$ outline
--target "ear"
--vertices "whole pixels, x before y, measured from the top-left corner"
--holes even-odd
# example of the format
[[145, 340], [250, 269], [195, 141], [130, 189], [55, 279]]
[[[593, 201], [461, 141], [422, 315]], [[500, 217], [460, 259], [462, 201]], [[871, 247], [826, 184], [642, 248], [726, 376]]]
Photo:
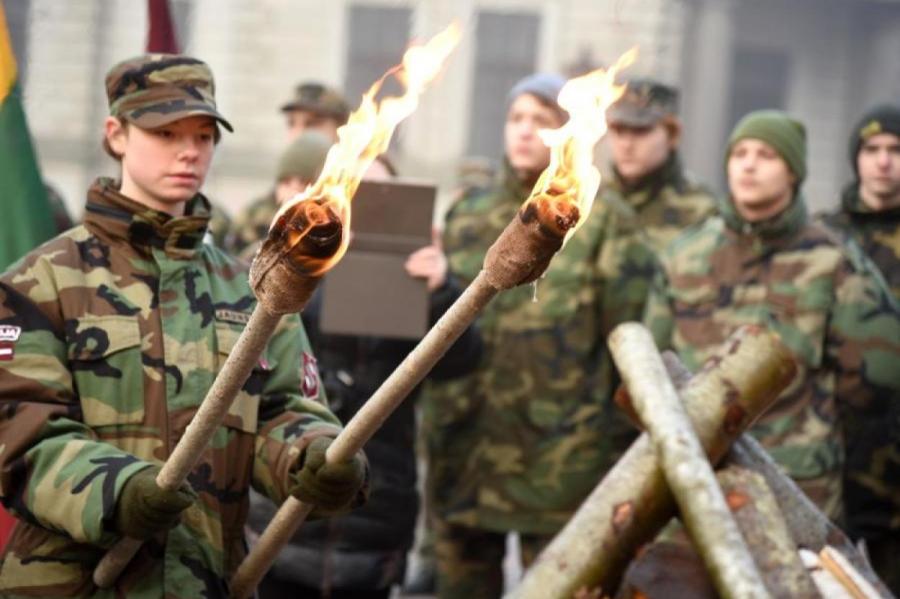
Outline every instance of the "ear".
[[679, 144], [682, 133], [682, 125], [679, 119], [670, 116], [664, 119], [663, 124], [668, 134], [668, 141], [670, 150], [674, 150]]
[[124, 156], [127, 145], [127, 127], [124, 122], [115, 117], [109, 116], [104, 121], [105, 138], [108, 145], [114, 154], [120, 157]]

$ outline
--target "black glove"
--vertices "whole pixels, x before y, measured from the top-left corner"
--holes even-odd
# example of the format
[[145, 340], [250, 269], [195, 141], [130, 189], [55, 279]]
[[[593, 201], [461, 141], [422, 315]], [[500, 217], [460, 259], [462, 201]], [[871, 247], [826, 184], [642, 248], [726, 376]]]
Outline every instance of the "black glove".
[[196, 501], [197, 496], [188, 483], [184, 482], [177, 490], [162, 490], [155, 481], [160, 469], [156, 465], [140, 471], [129, 478], [122, 489], [116, 508], [115, 517], [115, 528], [124, 535], [136, 539], [145, 540], [162, 531], [172, 528], [178, 523], [181, 512]]
[[299, 500], [317, 507], [316, 511], [322, 514], [333, 514], [349, 509], [362, 490], [364, 499], [367, 485], [368, 466], [362, 452], [358, 452], [351, 460], [336, 464], [326, 464], [325, 454], [333, 439], [328, 437], [320, 437], [315, 439], [304, 449], [290, 475], [291, 481], [289, 492]]

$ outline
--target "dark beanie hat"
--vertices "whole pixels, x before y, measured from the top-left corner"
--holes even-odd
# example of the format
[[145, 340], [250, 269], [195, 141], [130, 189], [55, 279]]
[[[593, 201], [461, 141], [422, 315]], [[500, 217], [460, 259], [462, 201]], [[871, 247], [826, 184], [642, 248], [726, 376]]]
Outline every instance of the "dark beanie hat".
[[859, 119], [851, 132], [849, 143], [849, 154], [851, 165], [855, 173], [857, 172], [857, 158], [863, 142], [870, 137], [882, 133], [889, 133], [900, 136], [900, 107], [894, 105], [882, 104], [871, 109]]
[[276, 182], [291, 177], [296, 177], [306, 182], [312, 182], [317, 179], [323, 167], [328, 152], [332, 144], [328, 138], [316, 131], [307, 131], [298, 136], [288, 147], [279, 159], [276, 175]]
[[749, 113], [736, 125], [729, 138], [726, 155], [726, 163], [733, 147], [738, 141], [749, 138], [761, 140], [774, 148], [796, 176], [799, 184], [805, 179], [807, 172], [806, 158], [807, 150], [805, 127], [802, 123], [783, 112], [775, 110], [762, 110]]
[[531, 94], [558, 108], [558, 96], [562, 88], [566, 81], [562, 76], [554, 73], [537, 73], [525, 77], [517, 82], [511, 89], [508, 95], [507, 101], [509, 105], [522, 94]]

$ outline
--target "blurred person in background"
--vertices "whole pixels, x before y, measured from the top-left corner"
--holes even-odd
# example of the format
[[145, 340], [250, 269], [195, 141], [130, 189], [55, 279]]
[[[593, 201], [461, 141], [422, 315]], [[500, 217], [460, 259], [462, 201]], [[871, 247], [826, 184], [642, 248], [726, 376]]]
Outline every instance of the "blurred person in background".
[[[437, 591], [440, 598], [499, 598], [503, 589], [502, 565], [508, 532], [518, 531], [526, 566], [558, 531], [597, 482], [602, 461], [600, 409], [591, 392], [591, 382], [603, 343], [598, 328], [599, 289], [594, 285], [595, 261], [600, 241], [600, 202], [554, 260], [536, 288], [526, 286], [505, 291], [486, 307], [478, 323], [485, 343], [484, 354], [476, 372], [459, 380], [431, 386], [422, 414], [427, 455], [427, 496], [432, 514], [437, 565]], [[509, 93], [504, 131], [505, 158], [502, 170], [489, 188], [471, 186], [449, 211], [443, 239], [452, 274], [468, 284], [481, 269], [485, 252], [518, 211], [551, 157], [537, 131], [561, 127], [567, 117], [556, 101], [564, 80], [556, 74], [534, 74], [519, 81]]]
[[[600, 278], [610, 283], [603, 286], [601, 335], [605, 336], [620, 323], [641, 318], [656, 267], [657, 256], [685, 229], [702, 222], [716, 211], [716, 200], [708, 188], [695, 180], [684, 168], [679, 151], [683, 126], [678, 116], [679, 94], [677, 89], [651, 79], [628, 80], [623, 96], [607, 110], [608, 133], [606, 139], [611, 154], [610, 173], [603, 177], [597, 200], [604, 205], [603, 244], [597, 261]], [[603, 358], [596, 393], [602, 397], [608, 458], [604, 471], [613, 465], [637, 435], [637, 431], [611, 400], [620, 380], [608, 352]]]
[[[825, 216], [825, 222], [858, 244], [878, 268], [896, 299], [900, 303], [900, 105], [881, 105], [871, 109], [858, 120], [850, 134], [849, 151], [854, 177], [843, 189], [840, 211]], [[889, 422], [876, 420], [866, 423], [865, 435], [847, 439], [847, 460], [844, 489], [849, 532], [853, 538], [865, 540], [870, 560], [875, 569], [894, 593], [900, 595], [900, 446], [883, 443], [890, 431], [883, 426]]]
[[[337, 141], [337, 129], [348, 121], [350, 110], [342, 95], [334, 89], [317, 82], [305, 82], [296, 86], [292, 97], [282, 105], [281, 110], [285, 117], [286, 131], [289, 143], [305, 134], [316, 133], [328, 143], [325, 149]], [[263, 239], [282, 199], [277, 199], [278, 189], [273, 189], [254, 201], [237, 216], [224, 237], [223, 246], [227, 251], [248, 261], [252, 258], [259, 241]], [[297, 149], [293, 154], [310, 157], [314, 154]], [[285, 160], [291, 161], [290, 152], [285, 152], [280, 159], [282, 165]], [[315, 181], [318, 172], [306, 182]], [[282, 195], [287, 192], [282, 187]], [[247, 247], [253, 245], [252, 250]]]
[[294, 139], [303, 132], [313, 130], [318, 131], [333, 141], [337, 141], [337, 129], [347, 122], [350, 112], [349, 106], [341, 93], [334, 89], [317, 82], [308, 81], [297, 85], [291, 98], [281, 106], [281, 110], [285, 117], [288, 135], [288, 139]]
[[236, 216], [230, 236], [229, 250], [235, 255], [247, 262], [251, 261], [262, 241], [266, 238], [271, 224], [281, 205], [303, 191], [318, 178], [332, 141], [317, 131], [308, 131], [295, 138], [280, 157], [276, 169], [275, 186], [272, 192], [260, 198]]
[[[898, 448], [896, 420], [900, 373], [895, 366], [900, 358], [900, 315], [876, 269], [855, 244], [845, 244], [828, 228], [808, 221], [802, 185], [806, 175], [806, 136], [803, 124], [780, 111], [756, 111], [739, 121], [729, 138], [725, 160], [730, 195], [720, 201], [719, 214], [676, 240], [663, 254], [661, 272], [654, 282], [644, 318], [660, 350], [673, 349], [693, 372], [739, 327], [748, 323], [773, 330], [794, 355], [798, 368], [795, 379], [750, 431], [825, 514], [841, 526], [845, 523], [842, 486], [845, 449], [873, 431], [879, 433], [869, 442], [884, 445], [883, 451]], [[872, 418], [886, 422], [882, 431], [866, 428]]]

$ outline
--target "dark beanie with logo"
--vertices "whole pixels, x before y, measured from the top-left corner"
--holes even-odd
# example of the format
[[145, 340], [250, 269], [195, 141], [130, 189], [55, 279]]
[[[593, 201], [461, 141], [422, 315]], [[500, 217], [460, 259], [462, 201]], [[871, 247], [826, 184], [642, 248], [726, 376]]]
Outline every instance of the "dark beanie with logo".
[[857, 157], [864, 141], [873, 136], [884, 133], [889, 133], [900, 136], [900, 106], [884, 104], [872, 108], [861, 117], [851, 131], [849, 142], [849, 158], [854, 172], [858, 177]]
[[729, 137], [726, 155], [726, 165], [732, 149], [737, 142], [743, 139], [758, 139], [770, 145], [782, 158], [797, 178], [798, 184], [804, 180], [807, 174], [807, 166], [806, 162], [807, 150], [806, 131], [803, 124], [782, 111], [772, 110], [760, 110], [748, 114], [739, 121]]

